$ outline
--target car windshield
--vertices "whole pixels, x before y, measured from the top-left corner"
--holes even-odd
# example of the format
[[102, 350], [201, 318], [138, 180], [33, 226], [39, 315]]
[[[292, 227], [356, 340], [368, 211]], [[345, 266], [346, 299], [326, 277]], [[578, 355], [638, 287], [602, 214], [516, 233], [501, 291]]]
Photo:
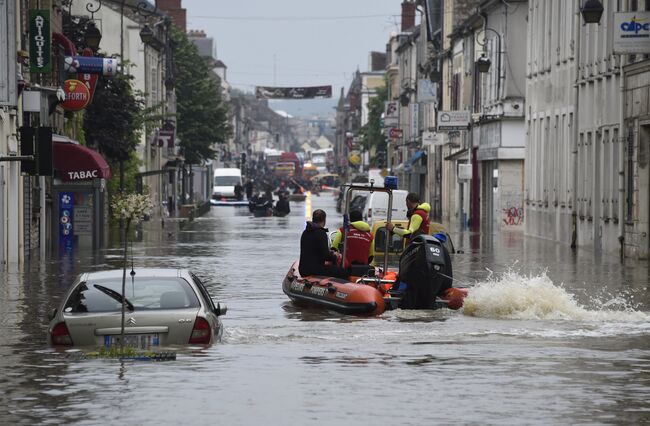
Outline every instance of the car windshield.
[[[134, 311], [168, 309], [198, 308], [200, 304], [196, 294], [188, 282], [181, 278], [144, 277], [140, 278], [136, 276], [133, 281], [127, 276], [125, 299], [131, 304], [127, 308]], [[80, 283], [67, 300], [64, 310], [67, 313], [85, 313], [121, 311], [121, 299], [122, 283], [120, 278], [117, 279], [110, 279], [96, 280]]]
[[240, 178], [237, 176], [216, 176], [214, 179], [214, 186], [234, 186], [238, 184], [240, 184]]

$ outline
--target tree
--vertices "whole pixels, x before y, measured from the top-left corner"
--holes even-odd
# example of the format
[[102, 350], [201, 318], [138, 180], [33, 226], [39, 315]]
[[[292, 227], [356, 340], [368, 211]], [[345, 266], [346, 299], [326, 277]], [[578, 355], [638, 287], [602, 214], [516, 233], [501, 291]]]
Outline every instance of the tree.
[[216, 151], [211, 147], [215, 143], [223, 143], [230, 134], [231, 130], [228, 121], [227, 108], [221, 100], [221, 90], [217, 80], [211, 77], [211, 73], [207, 60], [199, 55], [197, 48], [188, 38], [186, 34], [173, 27], [172, 33], [174, 66], [176, 78], [175, 84], [177, 103], [177, 129], [186, 162], [192, 164], [197, 164], [202, 160], [214, 158]]
[[361, 137], [361, 143], [365, 151], [372, 151], [373, 147], [376, 156], [370, 160], [376, 167], [377, 163], [377, 154], [386, 151], [386, 138], [383, 131], [382, 115], [384, 111], [384, 103], [387, 99], [387, 87], [384, 86], [376, 89], [376, 96], [370, 99], [368, 103], [368, 122], [360, 129], [359, 134]]

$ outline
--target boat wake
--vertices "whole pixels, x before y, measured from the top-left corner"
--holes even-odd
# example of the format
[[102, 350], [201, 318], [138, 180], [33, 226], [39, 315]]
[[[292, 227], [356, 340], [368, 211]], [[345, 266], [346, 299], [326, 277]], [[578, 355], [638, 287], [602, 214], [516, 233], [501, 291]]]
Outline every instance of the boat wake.
[[635, 310], [632, 304], [620, 295], [614, 297], [608, 296], [602, 296], [598, 298], [592, 298], [591, 304], [599, 309], [589, 309], [579, 304], [573, 295], [566, 291], [562, 285], [555, 285], [545, 273], [534, 276], [524, 276], [515, 271], [511, 270], [497, 276], [493, 276], [471, 288], [468, 295], [464, 301], [463, 311], [464, 315], [493, 319], [552, 320], [594, 321], [600, 322], [604, 321], [632, 323], [650, 321], [650, 314]]

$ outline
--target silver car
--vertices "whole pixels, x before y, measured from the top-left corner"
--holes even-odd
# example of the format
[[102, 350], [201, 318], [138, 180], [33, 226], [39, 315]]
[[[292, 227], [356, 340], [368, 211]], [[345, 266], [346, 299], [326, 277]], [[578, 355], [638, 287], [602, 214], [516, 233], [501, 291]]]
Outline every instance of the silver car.
[[[137, 268], [134, 275], [127, 272], [125, 295], [125, 345], [141, 349], [151, 349], [157, 346], [196, 344], [209, 344], [220, 340], [223, 330], [220, 316], [226, 313], [227, 307], [219, 303], [215, 305], [205, 287], [193, 273], [184, 269]], [[59, 307], [52, 313], [48, 333], [49, 343], [56, 346], [81, 346], [108, 347], [120, 344], [121, 332], [122, 285], [122, 269], [80, 274], [67, 291]]]

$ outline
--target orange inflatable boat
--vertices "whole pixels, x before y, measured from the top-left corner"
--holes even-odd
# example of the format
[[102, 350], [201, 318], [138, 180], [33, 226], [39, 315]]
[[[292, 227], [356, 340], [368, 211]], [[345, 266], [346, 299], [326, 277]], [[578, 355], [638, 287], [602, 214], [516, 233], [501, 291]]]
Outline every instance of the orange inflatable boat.
[[[393, 295], [390, 290], [395, 282], [396, 274], [393, 270], [383, 276], [378, 272], [376, 277], [357, 277], [353, 276], [348, 280], [324, 276], [310, 276], [302, 277], [298, 270], [298, 260], [292, 264], [283, 281], [283, 291], [295, 303], [322, 307], [346, 314], [375, 316], [381, 314], [386, 310], [399, 308], [400, 298]], [[434, 308], [440, 308], [459, 309], [463, 305], [463, 300], [467, 295], [467, 289], [452, 287], [436, 298]]]

